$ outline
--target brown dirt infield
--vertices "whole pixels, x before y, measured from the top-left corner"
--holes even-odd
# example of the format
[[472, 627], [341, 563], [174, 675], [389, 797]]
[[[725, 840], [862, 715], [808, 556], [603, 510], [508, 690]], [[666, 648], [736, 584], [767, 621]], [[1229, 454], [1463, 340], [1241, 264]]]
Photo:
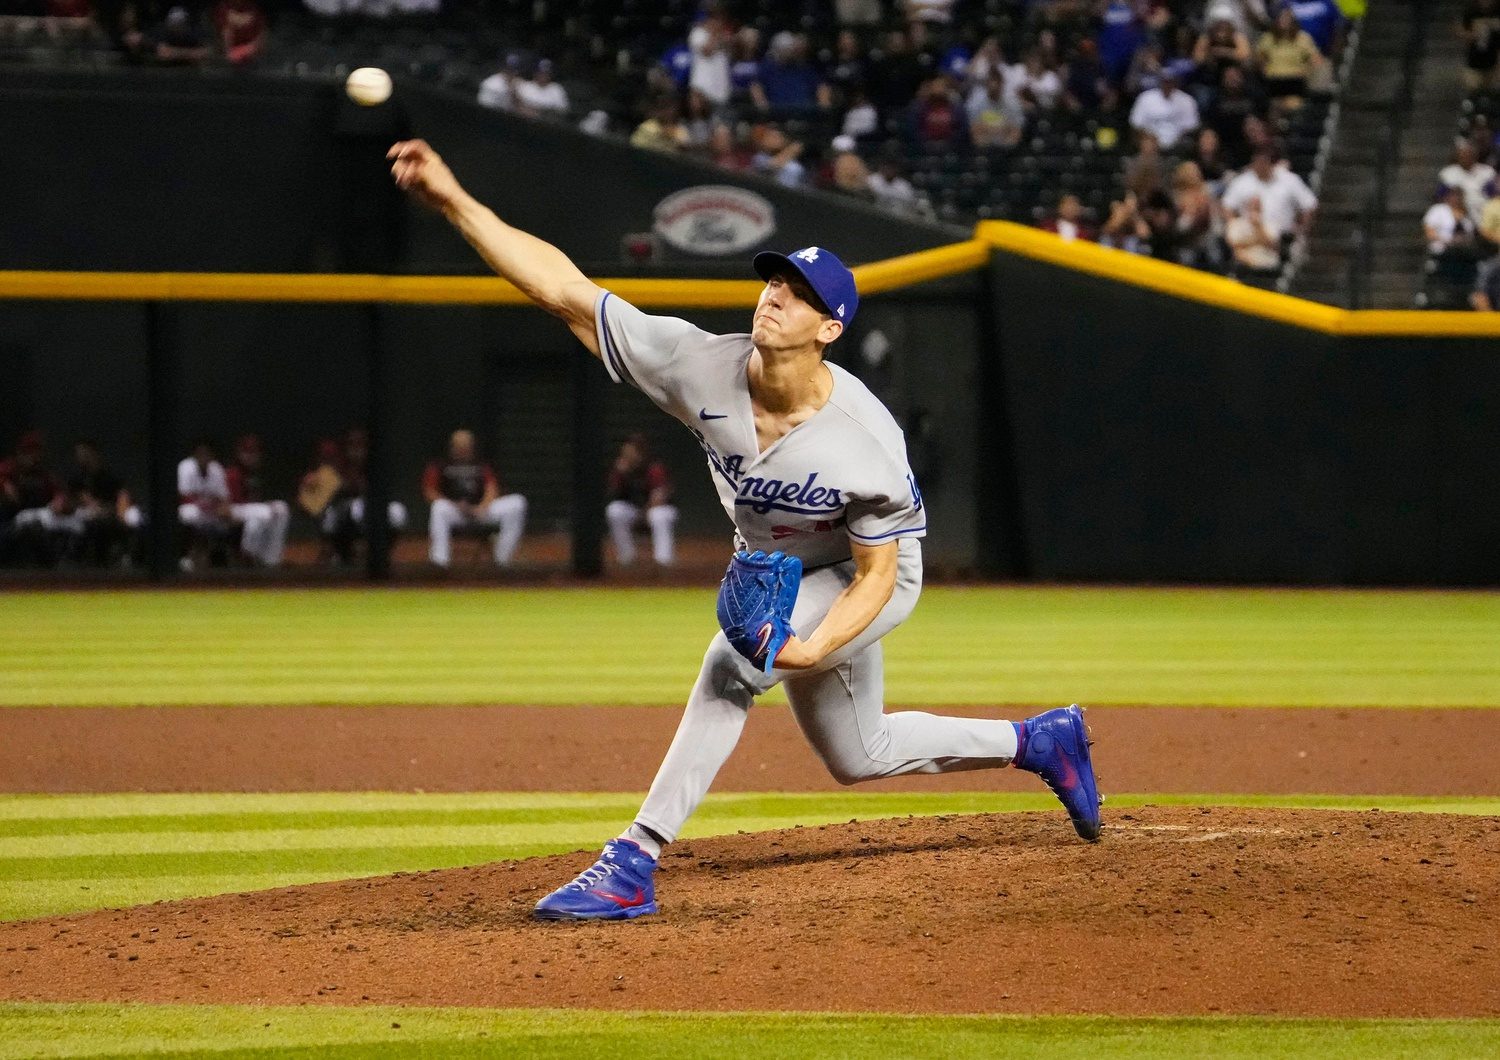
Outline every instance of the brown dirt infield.
[[[672, 737], [681, 710], [667, 707], [327, 707], [0, 708], [0, 791], [20, 792], [393, 790], [644, 791]], [[1123, 792], [1500, 795], [1493, 748], [1500, 747], [1500, 710], [1327, 709], [1102, 707], [1089, 710], [1103, 790]], [[808, 748], [785, 707], [757, 706], [740, 744], [714, 790], [829, 790], [837, 787]], [[1002, 770], [895, 779], [867, 786], [874, 790], [1037, 790], [1034, 778]], [[1035, 707], [953, 710], [977, 716], [1023, 717]]]
[[0, 996], [6, 999], [589, 1007], [644, 1009], [752, 1009], [935, 1012], [1268, 1013], [1317, 1016], [1463, 1017], [1500, 1015], [1500, 819], [1407, 814], [1148, 807], [1109, 816], [1101, 844], [1081, 844], [1060, 813], [902, 819], [684, 842], [663, 859], [661, 916], [624, 924], [538, 924], [527, 917], [533, 901], [590, 860], [591, 853], [220, 897], [0, 925]]

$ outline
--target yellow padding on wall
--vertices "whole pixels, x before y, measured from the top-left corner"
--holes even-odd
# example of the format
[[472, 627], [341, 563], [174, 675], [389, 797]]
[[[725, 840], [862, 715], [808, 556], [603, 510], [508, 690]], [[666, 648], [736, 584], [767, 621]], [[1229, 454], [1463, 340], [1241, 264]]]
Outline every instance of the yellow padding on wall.
[[[1349, 311], [1243, 285], [1222, 277], [1088, 243], [1065, 241], [1050, 233], [1009, 222], [987, 221], [976, 226], [974, 239], [858, 266], [853, 270], [861, 296], [874, 295], [985, 267], [994, 249], [1211, 306], [1335, 335], [1402, 337], [1500, 337], [1500, 313], [1393, 311]], [[494, 277], [399, 276], [304, 274], [51, 272], [0, 271], [0, 299], [47, 300], [182, 301], [524, 305], [528, 302], [512, 284]], [[642, 308], [750, 308], [764, 286], [756, 280], [658, 279], [622, 278], [595, 281]]]
[[901, 288], [985, 267], [988, 263], [991, 251], [988, 242], [977, 238], [966, 241], [871, 263], [853, 268], [857, 288], [861, 297]]
[[[144, 301], [231, 301], [264, 302], [525, 305], [528, 301], [513, 285], [496, 277], [396, 276], [321, 274], [44, 272], [0, 271], [0, 298]], [[623, 298], [641, 306], [699, 308], [752, 307], [763, 285], [758, 281], [610, 279], [599, 282]]]
[[1054, 234], [1008, 222], [990, 221], [976, 225], [976, 235], [999, 250], [1208, 305], [1334, 335], [1373, 337], [1500, 337], [1500, 313], [1346, 310], [1282, 294], [1248, 287], [1228, 279], [1178, 265], [1088, 243], [1064, 241]]

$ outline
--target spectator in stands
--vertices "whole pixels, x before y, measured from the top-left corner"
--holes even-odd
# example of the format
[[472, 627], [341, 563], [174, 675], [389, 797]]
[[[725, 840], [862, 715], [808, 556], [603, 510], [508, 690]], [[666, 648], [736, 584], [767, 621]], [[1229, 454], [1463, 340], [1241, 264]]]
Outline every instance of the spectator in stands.
[[1009, 64], [1006, 60], [999, 37], [993, 36], [986, 37], [976, 52], [971, 56], [967, 73], [970, 84], [979, 85], [985, 83], [991, 74], [998, 71], [1003, 74], [1009, 70]]
[[732, 171], [741, 172], [749, 169], [753, 160], [753, 152], [737, 139], [733, 128], [724, 123], [718, 123], [711, 132], [707, 150], [710, 161], [721, 168]]
[[1469, 297], [1469, 304], [1476, 311], [1494, 311], [1500, 308], [1500, 257], [1493, 257], [1482, 264], [1478, 269], [1473, 290]]
[[194, 447], [192, 454], [179, 463], [177, 473], [179, 501], [178, 520], [190, 533], [187, 554], [180, 560], [183, 571], [192, 571], [202, 560], [215, 539], [227, 538], [239, 528], [234, 519], [225, 469], [215, 458], [212, 443], [202, 439]]
[[1278, 13], [1272, 28], [1262, 36], [1257, 47], [1257, 58], [1268, 96], [1283, 110], [1294, 110], [1301, 106], [1303, 98], [1307, 95], [1309, 78], [1326, 60], [1309, 34], [1298, 25], [1294, 11], [1284, 6]]
[[1265, 149], [1274, 151], [1280, 158], [1282, 148], [1266, 118], [1250, 115], [1245, 118], [1243, 125], [1244, 143], [1243, 161], [1231, 154], [1228, 159], [1234, 168], [1242, 168], [1248, 166], [1256, 151]]
[[1166, 190], [1153, 192], [1144, 202], [1141, 215], [1145, 222], [1149, 233], [1147, 240], [1150, 255], [1159, 260], [1174, 262], [1181, 261], [1182, 234], [1179, 228], [1172, 196]]
[[709, 110], [720, 111], [728, 105], [731, 93], [730, 55], [733, 39], [731, 26], [722, 8], [715, 4], [708, 8], [704, 18], [690, 30], [687, 41], [691, 56], [689, 91], [705, 100]]
[[221, 0], [214, 9], [213, 18], [224, 54], [230, 63], [241, 67], [253, 62], [263, 53], [267, 37], [267, 24], [265, 16], [256, 0]]
[[910, 181], [905, 178], [901, 159], [894, 154], [888, 152], [882, 159], [875, 173], [870, 175], [869, 186], [878, 204], [898, 212], [914, 214], [925, 213], [924, 205]]
[[1113, 108], [1118, 104], [1118, 93], [1106, 73], [1093, 40], [1084, 39], [1077, 44], [1064, 69], [1062, 105], [1072, 112], [1092, 113]]
[[634, 147], [673, 153], [687, 149], [689, 142], [687, 130], [682, 124], [675, 99], [668, 97], [663, 97], [654, 104], [649, 117], [640, 124], [631, 135], [630, 142]]
[[1211, 126], [1200, 129], [1194, 141], [1193, 149], [1188, 156], [1188, 160], [1196, 164], [1203, 177], [1215, 190], [1215, 194], [1222, 190], [1219, 186], [1223, 180], [1229, 167], [1224, 158], [1218, 133]]
[[636, 557], [634, 533], [639, 525], [650, 530], [654, 561], [660, 566], [670, 566], [674, 560], [674, 530], [679, 511], [672, 503], [672, 480], [664, 463], [652, 458], [646, 436], [635, 432], [624, 441], [608, 473], [606, 519], [618, 562], [624, 567], [633, 564]]
[[1054, 215], [1041, 223], [1040, 227], [1044, 230], [1053, 232], [1066, 241], [1094, 241], [1097, 237], [1097, 233], [1093, 226], [1087, 223], [1085, 206], [1082, 201], [1076, 194], [1068, 193], [1061, 197]]
[[1123, 87], [1137, 51], [1147, 40], [1147, 32], [1141, 12], [1131, 0], [1107, 0], [1098, 16], [1098, 27], [1095, 34], [1094, 42], [1105, 78], [1116, 88]]
[[1422, 223], [1428, 254], [1433, 257], [1462, 257], [1471, 260], [1478, 254], [1475, 238], [1476, 226], [1468, 213], [1465, 201], [1465, 189], [1456, 185], [1444, 187], [1441, 200], [1430, 207], [1424, 215]]
[[968, 144], [967, 120], [952, 79], [946, 75], [938, 75], [923, 84], [909, 111], [909, 132], [914, 144], [920, 149], [941, 149]]
[[1101, 230], [1099, 238], [1100, 244], [1133, 253], [1143, 253], [1148, 251], [1152, 231], [1145, 219], [1139, 205], [1140, 201], [1134, 192], [1127, 191], [1123, 198], [1112, 203], [1109, 216]]
[[1274, 278], [1279, 272], [1282, 260], [1280, 235], [1265, 219], [1260, 198], [1251, 194], [1243, 203], [1241, 211], [1230, 218], [1225, 227], [1225, 239], [1231, 251], [1236, 275], [1266, 278]]
[[731, 45], [730, 64], [731, 102], [737, 110], [746, 111], [753, 105], [752, 87], [758, 80], [760, 73], [760, 33], [754, 26], [743, 26], [734, 34]]
[[1222, 266], [1220, 213], [1218, 204], [1198, 166], [1193, 161], [1183, 161], [1173, 170], [1171, 191], [1178, 239], [1178, 260], [1184, 265], [1218, 272]]
[[872, 53], [868, 67], [868, 89], [870, 99], [884, 117], [897, 114], [913, 100], [926, 75], [921, 61], [913, 49], [907, 31], [897, 29], [887, 34], [883, 48]]
[[866, 81], [866, 54], [856, 34], [846, 29], [839, 32], [835, 41], [834, 51], [826, 72], [827, 81], [834, 92], [837, 104], [847, 107], [854, 93], [863, 89]]
[[1286, 5], [1294, 14], [1299, 25], [1311, 38], [1324, 56], [1333, 56], [1341, 45], [1346, 22], [1344, 15], [1335, 0], [1286, 0]]
[[997, 67], [989, 74], [984, 83], [973, 88], [966, 105], [967, 120], [972, 144], [977, 148], [1012, 148], [1020, 141], [1026, 122], [1026, 116], [1016, 98], [1005, 91], [1005, 76]]
[[1049, 66], [1041, 49], [1034, 47], [1028, 51], [1022, 63], [1012, 68], [1007, 77], [1008, 83], [1030, 113], [1036, 111], [1049, 112], [1055, 109], [1062, 93], [1063, 83], [1057, 71]]
[[1454, 144], [1454, 160], [1440, 171], [1438, 177], [1442, 188], [1458, 188], [1462, 190], [1469, 218], [1476, 223], [1480, 220], [1486, 203], [1496, 190], [1497, 173], [1494, 168], [1480, 160], [1472, 142], [1467, 138], [1459, 138]]
[[756, 108], [763, 113], [774, 113], [778, 115], [807, 115], [833, 106], [831, 87], [821, 79], [809, 60], [809, 46], [806, 36], [784, 31], [773, 37], [767, 57], [761, 64], [757, 79], [751, 86], [751, 98]]
[[1232, 22], [1221, 18], [1210, 24], [1205, 32], [1197, 36], [1192, 55], [1201, 82], [1215, 88], [1221, 84], [1224, 72], [1231, 67], [1242, 71], [1249, 66], [1252, 60], [1252, 51], [1247, 35], [1237, 30]]
[[686, 113], [682, 124], [686, 134], [686, 143], [687, 149], [699, 154], [707, 154], [715, 125], [710, 104], [704, 95], [694, 92], [689, 92], [686, 99]]
[[512, 111], [516, 104], [516, 84], [520, 75], [520, 57], [515, 53], [509, 53], [504, 59], [502, 68], [484, 79], [479, 86], [477, 97], [478, 104], [490, 109]]
[[1159, 86], [1141, 93], [1131, 110], [1130, 123], [1133, 128], [1154, 134], [1163, 150], [1171, 151], [1182, 138], [1196, 130], [1200, 122], [1198, 107], [1192, 97], [1180, 89], [1176, 76], [1170, 71], [1163, 71]]
[[1163, 45], [1157, 41], [1151, 40], [1137, 50], [1125, 78], [1125, 90], [1128, 95], [1138, 97], [1146, 91], [1160, 86], [1161, 80], [1167, 69], [1166, 54]]
[[839, 135], [832, 142], [833, 154], [828, 167], [827, 187], [834, 191], [856, 198], [872, 201], [874, 197], [869, 185], [870, 173], [866, 164], [855, 150], [856, 143], [851, 136]]
[[451, 564], [451, 538], [454, 530], [474, 527], [497, 531], [493, 551], [494, 562], [503, 568], [511, 563], [524, 531], [527, 506], [525, 497], [515, 493], [504, 493], [492, 467], [478, 459], [474, 434], [461, 428], [451, 435], [445, 460], [430, 462], [425, 471], [422, 484], [424, 498], [429, 504], [430, 562], [445, 569]]
[[1264, 220], [1284, 242], [1305, 232], [1310, 226], [1318, 200], [1302, 179], [1290, 169], [1279, 165], [1280, 155], [1273, 147], [1263, 147], [1256, 150], [1249, 169], [1235, 177], [1227, 187], [1222, 202], [1224, 209], [1232, 214], [1242, 212], [1251, 198], [1258, 198]]
[[537, 62], [533, 75], [530, 79], [521, 78], [515, 82], [515, 108], [519, 113], [533, 117], [553, 119], [566, 118], [570, 104], [568, 94], [562, 85], [553, 79], [553, 63], [545, 57]]
[[225, 479], [229, 494], [231, 516], [242, 528], [240, 544], [241, 552], [254, 563], [265, 568], [273, 568], [280, 565], [284, 551], [290, 522], [290, 509], [286, 501], [268, 498], [264, 480], [262, 442], [256, 434], [246, 434], [236, 442], [233, 461], [225, 471]]
[[775, 126], [767, 125], [758, 130], [757, 152], [752, 160], [751, 169], [787, 187], [799, 187], [805, 182], [806, 168], [800, 159], [805, 147], [801, 142], [791, 140], [782, 130]]
[[932, 25], [945, 26], [951, 22], [955, 0], [899, 0], [898, 8], [910, 23], [923, 26]]
[[1466, 47], [1464, 78], [1469, 92], [1494, 88], [1497, 63], [1500, 58], [1500, 0], [1470, 0], [1462, 15], [1462, 32]]
[[1164, 189], [1166, 182], [1166, 163], [1162, 156], [1158, 140], [1152, 133], [1143, 131], [1137, 134], [1138, 149], [1137, 154], [1126, 159], [1123, 172], [1124, 187], [1136, 195], [1137, 200], [1142, 201], [1153, 192]]
[[863, 87], [856, 87], [851, 90], [847, 99], [847, 107], [842, 122], [841, 133], [857, 139], [869, 137], [879, 132], [879, 115]]
[[1226, 20], [1232, 23], [1239, 32], [1249, 35], [1269, 22], [1267, 6], [1264, 0], [1210, 0], [1203, 11], [1202, 22], [1207, 25], [1220, 20]]
[[1258, 87], [1239, 66], [1228, 66], [1221, 73], [1217, 91], [1208, 106], [1205, 123], [1214, 130], [1224, 150], [1228, 165], [1232, 168], [1241, 168], [1248, 163], [1251, 151], [1247, 135], [1246, 118], [1263, 118], [1267, 111], [1267, 102]]
[[1500, 250], [1500, 194], [1488, 200], [1480, 216], [1477, 235], [1483, 257], [1487, 257]]
[[163, 21], [153, 34], [154, 42], [153, 54], [156, 62], [167, 65], [196, 65], [207, 61], [213, 53], [197, 18], [185, 6], [173, 6], [167, 13]]
[[98, 446], [90, 440], [81, 440], [74, 444], [75, 470], [68, 483], [68, 502], [71, 510], [65, 528], [78, 539], [80, 558], [101, 566], [111, 563], [117, 556], [129, 557], [129, 538], [143, 524], [143, 516], [118, 476], [105, 465]]

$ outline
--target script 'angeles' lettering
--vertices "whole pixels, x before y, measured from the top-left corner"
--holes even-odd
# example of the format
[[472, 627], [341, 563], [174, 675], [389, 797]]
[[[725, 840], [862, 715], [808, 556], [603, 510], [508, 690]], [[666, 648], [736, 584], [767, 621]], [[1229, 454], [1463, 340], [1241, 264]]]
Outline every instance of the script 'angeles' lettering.
[[819, 473], [813, 472], [802, 482], [788, 482], [778, 479], [766, 479], [755, 476], [745, 476], [739, 482], [736, 504], [748, 506], [758, 514], [764, 514], [772, 509], [798, 511], [811, 514], [836, 511], [844, 506], [841, 489], [816, 485]]

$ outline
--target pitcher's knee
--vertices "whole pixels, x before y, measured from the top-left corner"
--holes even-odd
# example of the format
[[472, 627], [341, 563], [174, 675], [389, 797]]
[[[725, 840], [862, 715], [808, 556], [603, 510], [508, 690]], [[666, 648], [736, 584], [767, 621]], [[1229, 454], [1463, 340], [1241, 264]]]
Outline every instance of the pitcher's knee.
[[824, 763], [833, 779], [842, 786], [850, 786], [874, 779], [881, 775], [880, 767], [866, 755], [850, 756], [824, 756]]

